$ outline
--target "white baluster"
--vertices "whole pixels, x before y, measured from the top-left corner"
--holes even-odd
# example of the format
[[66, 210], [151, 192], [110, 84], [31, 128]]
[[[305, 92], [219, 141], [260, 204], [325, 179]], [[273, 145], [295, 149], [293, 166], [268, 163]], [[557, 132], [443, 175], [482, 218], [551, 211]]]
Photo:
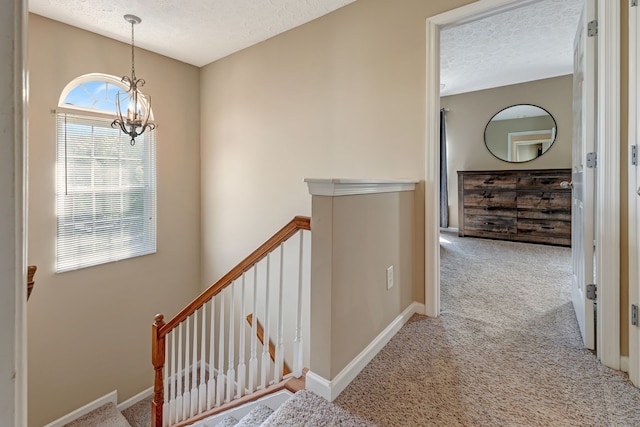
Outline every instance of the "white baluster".
[[[268, 379], [270, 375], [270, 366], [271, 362], [269, 352], [268, 352], [270, 336], [269, 335], [269, 294], [270, 272], [270, 252], [267, 256], [266, 276], [265, 297], [265, 308], [264, 331], [264, 335], [262, 356], [261, 377], [261, 385], [264, 390], [268, 384]], [[258, 321], [257, 316], [253, 321]]]
[[278, 301], [278, 305], [277, 310], [278, 310], [275, 353], [274, 382], [279, 382], [283, 377], [284, 354], [283, 335], [283, 301], [284, 259], [284, 244], [280, 243], [280, 265], [279, 278]]
[[209, 379], [207, 385], [207, 409], [213, 408], [215, 401], [215, 392], [216, 388], [215, 381], [214, 363], [215, 345], [215, 298], [211, 298], [211, 303], [210, 334], [209, 342], [210, 346], [209, 351], [209, 369], [208, 367]]
[[183, 355], [182, 342], [183, 344], [182, 322], [178, 326], [178, 348], [177, 346], [178, 353], [177, 376], [177, 387], [176, 410], [176, 422], [182, 421], [183, 398], [183, 387], [182, 383], [183, 371], [182, 359]]
[[302, 302], [303, 280], [303, 242], [304, 230], [300, 230], [299, 261], [298, 284], [297, 295], [296, 318], [296, 325], [293, 352], [293, 374], [296, 378], [300, 378], [302, 376], [303, 362], [303, 350], [302, 327]]
[[200, 348], [201, 352], [200, 357], [200, 377], [199, 392], [198, 413], [203, 413], [206, 408], [207, 397], [206, 370], [205, 362], [206, 358], [206, 302], [202, 307], [201, 316], [202, 320], [201, 333], [201, 339]]
[[229, 333], [228, 338], [228, 358], [227, 383], [227, 400], [230, 401], [235, 398], [235, 392], [234, 388], [235, 382], [235, 344], [234, 340], [235, 336], [235, 331], [234, 327], [235, 323], [235, 280], [230, 287], [230, 291], [231, 295], [230, 300], [231, 301], [230, 308], [229, 328], [228, 329]]
[[171, 383], [171, 398], [169, 408], [169, 424], [172, 424], [176, 422], [176, 412], [175, 408], [177, 396], [176, 379], [176, 371], [177, 367], [176, 360], [176, 333], [175, 329], [171, 331], [171, 340], [172, 344], [171, 355], [171, 375], [170, 379]]
[[197, 375], [198, 363], [197, 359], [198, 339], [198, 310], [194, 311], [193, 330], [193, 340], [192, 363], [191, 367], [192, 369], [191, 392], [191, 399], [190, 416], [198, 415], [198, 386], [197, 381], [198, 379]]
[[216, 401], [216, 405], [218, 406], [222, 404], [224, 399], [225, 386], [224, 363], [224, 358], [225, 320], [224, 313], [225, 309], [224, 292], [219, 293], [220, 305], [220, 312], [218, 346], [219, 351], [218, 358], [217, 392]]
[[242, 276], [241, 295], [241, 310], [239, 340], [239, 361], [237, 377], [238, 387], [238, 397], [242, 397], [244, 394], [246, 383], [245, 347], [245, 326], [244, 324], [246, 315], [245, 310], [245, 272]]
[[258, 367], [257, 354], [257, 335], [256, 331], [257, 317], [257, 264], [253, 268], [254, 272], [253, 291], [252, 321], [251, 328], [251, 354], [249, 366], [249, 393], [253, 393], [255, 391], [257, 384]]
[[190, 377], [189, 375], [190, 371], [189, 367], [190, 357], [190, 326], [189, 317], [184, 321], [186, 328], [184, 346], [185, 344], [185, 351], [184, 368], [181, 376], [184, 377], [183, 400], [183, 404], [182, 419], [184, 420], [189, 418], [190, 402], [190, 392], [189, 381]]
[[167, 427], [169, 424], [169, 420], [170, 414], [169, 409], [170, 405], [169, 384], [170, 356], [169, 347], [169, 338], [170, 338], [167, 334], [165, 337], [165, 365], [163, 374], [164, 378], [163, 382], [164, 390], [163, 417], [163, 427]]

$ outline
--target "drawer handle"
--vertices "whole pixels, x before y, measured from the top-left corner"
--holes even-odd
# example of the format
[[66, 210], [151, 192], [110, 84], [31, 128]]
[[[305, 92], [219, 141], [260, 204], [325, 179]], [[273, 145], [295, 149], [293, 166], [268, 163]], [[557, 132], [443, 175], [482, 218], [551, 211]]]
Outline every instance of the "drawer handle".
[[489, 185], [494, 183], [494, 180], [492, 179], [488, 179], [486, 180], [482, 183]]
[[544, 214], [554, 214], [554, 211], [550, 210], [546, 210], [541, 212]]
[[553, 200], [555, 199], [551, 196], [546, 196], [543, 195], [539, 198], [542, 200], [544, 200], [549, 201]]
[[555, 229], [553, 228], [555, 227], [547, 226], [541, 226], [542, 229], [551, 230]]
[[489, 195], [483, 195], [483, 198], [486, 199], [491, 199], [495, 198], [495, 196], [491, 194], [487, 194]]

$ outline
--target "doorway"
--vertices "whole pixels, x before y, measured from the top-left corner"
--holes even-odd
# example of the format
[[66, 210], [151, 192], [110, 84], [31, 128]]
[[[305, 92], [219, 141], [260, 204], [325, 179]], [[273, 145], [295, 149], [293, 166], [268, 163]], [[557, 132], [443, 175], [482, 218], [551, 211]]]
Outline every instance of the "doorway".
[[[620, 368], [619, 271], [619, 173], [619, 72], [619, 38], [616, 33], [619, 21], [619, 4], [615, 2], [600, 2], [598, 6], [599, 26], [598, 49], [601, 53], [597, 81], [598, 91], [602, 94], [597, 105], [598, 141], [607, 141], [607, 145], [599, 144], [596, 184], [601, 197], [597, 200], [595, 234], [600, 249], [597, 253], [595, 262], [599, 301], [597, 329], [599, 357], [603, 364], [615, 369]], [[427, 115], [426, 174], [426, 205], [425, 209], [426, 229], [426, 315], [436, 316], [440, 313], [439, 228], [438, 192], [440, 152], [438, 141], [439, 130], [440, 90], [439, 74], [440, 66], [440, 30], [445, 27], [460, 24], [503, 12], [533, 2], [508, 0], [481, 0], [473, 4], [427, 19], [427, 89], [426, 110]]]

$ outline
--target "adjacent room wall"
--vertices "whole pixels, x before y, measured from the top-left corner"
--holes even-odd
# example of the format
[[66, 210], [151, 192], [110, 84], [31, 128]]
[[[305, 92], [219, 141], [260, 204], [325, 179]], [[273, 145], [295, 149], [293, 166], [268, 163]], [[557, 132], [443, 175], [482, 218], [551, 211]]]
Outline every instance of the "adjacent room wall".
[[[200, 202], [199, 119], [199, 69], [141, 49], [136, 49], [136, 72], [147, 81], [144, 91], [152, 96], [152, 106], [157, 124], [157, 253], [141, 257], [59, 274], [53, 273], [56, 227], [54, 177], [55, 147], [54, 114], [60, 94], [65, 85], [77, 76], [97, 72], [119, 76], [130, 73], [130, 46], [32, 14], [29, 23], [30, 114], [29, 219], [28, 263], [37, 265], [36, 286], [29, 302], [29, 426], [41, 426], [97, 398], [117, 389], [120, 402], [153, 385], [150, 333], [154, 315], [159, 312], [172, 316], [198, 294], [200, 287]], [[144, 32], [144, 24], [135, 30]]]
[[[572, 75], [558, 77], [445, 97], [441, 97], [441, 106], [450, 110], [446, 113], [447, 131], [448, 184], [449, 200], [449, 227], [458, 227], [458, 187], [457, 171], [468, 170], [505, 170], [571, 168], [572, 150]], [[510, 163], [497, 158], [489, 152], [484, 143], [484, 132], [486, 124], [498, 111], [516, 104], [534, 104], [547, 110], [556, 120], [557, 128], [557, 140], [547, 152], [538, 158], [528, 162], [518, 163]]]

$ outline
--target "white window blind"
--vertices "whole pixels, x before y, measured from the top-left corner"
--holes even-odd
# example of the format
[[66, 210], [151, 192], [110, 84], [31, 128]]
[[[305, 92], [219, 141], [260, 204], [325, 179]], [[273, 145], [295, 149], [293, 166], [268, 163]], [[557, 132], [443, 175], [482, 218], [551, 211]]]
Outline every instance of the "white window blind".
[[155, 131], [147, 132], [136, 138], [134, 146], [130, 145], [130, 138], [110, 126], [112, 120], [57, 112], [56, 177], [56, 203], [57, 225], [56, 254], [56, 272], [62, 272], [156, 252], [156, 188]]

